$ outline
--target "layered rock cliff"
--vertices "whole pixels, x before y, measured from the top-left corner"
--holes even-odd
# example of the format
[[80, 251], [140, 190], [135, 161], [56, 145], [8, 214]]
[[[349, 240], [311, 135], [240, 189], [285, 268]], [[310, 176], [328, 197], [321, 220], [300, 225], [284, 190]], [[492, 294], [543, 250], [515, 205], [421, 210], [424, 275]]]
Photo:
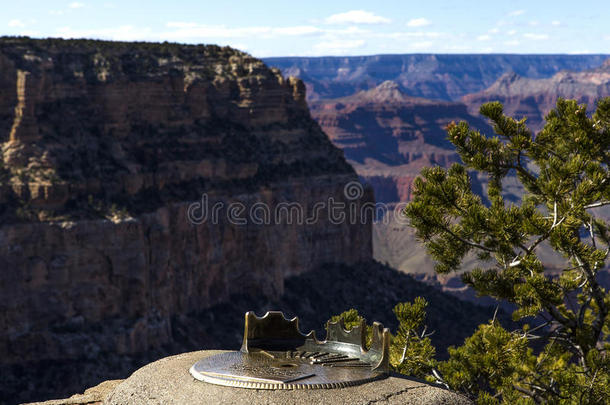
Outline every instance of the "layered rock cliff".
[[[554, 107], [558, 97], [573, 98], [588, 104], [590, 112], [599, 98], [610, 95], [610, 62], [606, 62], [600, 67], [579, 72], [562, 71], [550, 78], [536, 79], [522, 77], [512, 73], [506, 74], [485, 91], [464, 96], [461, 103], [411, 97], [407, 95], [403, 86], [397, 82], [387, 81], [370, 90], [359, 91], [350, 96], [337, 99], [311, 101], [312, 113], [337, 146], [341, 147], [359, 175], [374, 188], [377, 201], [388, 203], [391, 209], [393, 203], [410, 201], [413, 181], [424, 167], [439, 166], [446, 168], [460, 160], [453, 146], [446, 141], [446, 123], [463, 120], [491, 137], [494, 132], [478, 113], [481, 103], [498, 100], [504, 103], [506, 113], [519, 118], [526, 115], [529, 127], [535, 130], [541, 129], [544, 115]], [[462, 284], [458, 273], [440, 277], [435, 274], [433, 261], [416, 238], [414, 230], [407, 227], [404, 218], [389, 215], [374, 224], [373, 233], [374, 258], [417, 277], [461, 298], [492, 304], [492, 300], [482, 300]], [[549, 246], [542, 245], [537, 249], [550, 274], [566, 265], [563, 258], [555, 254]], [[505, 200], [520, 204], [523, 191], [517, 179], [510, 176], [503, 181]], [[472, 175], [471, 184], [475, 191], [485, 199], [488, 178]], [[463, 270], [471, 269], [480, 264], [473, 255], [464, 259]], [[601, 282], [608, 278], [605, 272]], [[609, 214], [600, 212], [605, 218]]]
[[[371, 257], [371, 229], [359, 216], [351, 221], [338, 221], [313, 205], [329, 200], [359, 205], [372, 196], [345, 197], [344, 186], [358, 177], [308, 113], [303, 82], [283, 76], [260, 61], [228, 47], [1, 38], [0, 43], [0, 203], [0, 355], [2, 365], [27, 364], [34, 367], [42, 361], [89, 358], [93, 361], [110, 353], [128, 355], [171, 344], [175, 332], [172, 321], [177, 314], [197, 313], [236, 294], [253, 293], [273, 297], [282, 294], [284, 278], [310, 271], [325, 263], [354, 263]], [[308, 221], [277, 206], [294, 202]], [[251, 216], [254, 204], [267, 206], [271, 217]]]
[[312, 114], [336, 146], [340, 147], [359, 175], [372, 185], [378, 202], [392, 203], [410, 201], [413, 182], [423, 167], [438, 165], [446, 167], [459, 160], [459, 156], [447, 140], [445, 127], [451, 122], [465, 120], [470, 122], [472, 126], [482, 130], [491, 130], [483, 120], [469, 114], [464, 103], [432, 100], [408, 96], [397, 82], [386, 81], [373, 89], [359, 92], [351, 96], [337, 99], [314, 101], [310, 102]]
[[559, 97], [566, 99], [575, 99], [580, 103], [587, 103], [590, 110], [594, 110], [595, 102], [601, 98], [610, 96], [610, 58], [597, 68], [581, 71], [562, 71], [547, 79], [536, 79], [523, 77], [515, 73], [506, 73], [488, 88], [480, 92], [464, 96], [461, 100], [468, 105], [471, 112], [475, 113], [482, 103], [490, 101], [499, 101], [503, 103], [506, 114], [519, 118], [526, 117], [529, 127], [535, 130], [541, 130], [544, 124], [544, 118], [549, 111], [554, 108]]

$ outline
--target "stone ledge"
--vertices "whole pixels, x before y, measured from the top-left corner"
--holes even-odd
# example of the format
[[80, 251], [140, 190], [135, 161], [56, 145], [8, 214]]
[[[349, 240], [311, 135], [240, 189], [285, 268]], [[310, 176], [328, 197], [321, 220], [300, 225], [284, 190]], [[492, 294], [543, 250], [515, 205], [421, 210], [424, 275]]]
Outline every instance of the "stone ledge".
[[106, 396], [120, 383], [125, 380], [108, 380], [88, 389], [82, 394], [75, 394], [69, 398], [30, 403], [25, 405], [101, 405]]
[[338, 389], [306, 390], [290, 390], [280, 391], [233, 388], [214, 385], [195, 380], [188, 371], [192, 364], [204, 357], [223, 352], [221, 351], [197, 351], [164, 358], [143, 367], [115, 387], [102, 403], [106, 405], [154, 404], [241, 404], [255, 405], [262, 404], [308, 404], [317, 403], [340, 404], [372, 404], [377, 403], [422, 405], [427, 404], [472, 404], [467, 398], [453, 392], [398, 375], [393, 375], [385, 379], [357, 386]]

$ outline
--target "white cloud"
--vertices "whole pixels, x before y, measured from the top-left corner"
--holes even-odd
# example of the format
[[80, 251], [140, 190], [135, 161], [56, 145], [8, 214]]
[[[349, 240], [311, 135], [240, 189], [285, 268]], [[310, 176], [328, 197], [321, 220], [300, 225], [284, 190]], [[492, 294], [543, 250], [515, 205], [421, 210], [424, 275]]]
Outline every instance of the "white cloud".
[[532, 20], [531, 22], [530, 20], [528, 24], [531, 26], [538, 26], [539, 24], [540, 23], [536, 20]]
[[544, 40], [549, 39], [549, 36], [546, 34], [538, 34], [530, 33], [526, 33], [522, 35], [524, 36], [522, 37], [533, 40]]
[[[230, 47], [238, 49], [242, 51], [245, 51], [258, 58], [262, 58], [274, 56], [278, 56], [275, 50], [263, 48], [259, 49], [241, 48], [236, 45], [231, 44]], [[285, 56], [301, 56], [293, 53], [289, 54]]]
[[351, 50], [359, 48], [365, 45], [365, 41], [360, 39], [358, 40], [336, 40], [323, 42], [318, 44], [314, 45], [314, 50], [319, 53], [328, 54], [345, 54]]
[[22, 21], [18, 19], [13, 19], [8, 22], [8, 26], [11, 27], [18, 27], [22, 28], [26, 26], [26, 24]]
[[507, 34], [507, 35], [512, 36], [516, 34], [517, 32], [517, 31], [513, 29], [513, 30], [508, 31]]
[[321, 30], [326, 33], [343, 35], [354, 34], [369, 34], [372, 32], [369, 30], [360, 28], [360, 27], [355, 26], [351, 26], [349, 27], [340, 29], [332, 28]]
[[499, 32], [500, 31], [499, 28], [495, 27], [497, 28], [493, 28], [488, 31], [490, 33], [495, 34]]
[[463, 44], [459, 45], [454, 45], [446, 46], [445, 49], [451, 51], [461, 51], [459, 52], [470, 51], [472, 48], [468, 45]]
[[554, 26], [558, 26], [561, 25], [561, 22], [557, 20], [555, 20], [550, 23]]
[[425, 49], [430, 48], [433, 44], [433, 42], [431, 41], [422, 41], [424, 42], [420, 42], [412, 44], [411, 45], [412, 48], [420, 50], [421, 49]]
[[171, 28], [193, 28], [198, 26], [198, 24], [197, 23], [189, 22], [182, 22], [178, 21], [176, 22], [168, 22], [166, 23], [166, 27]]
[[174, 30], [163, 33], [162, 36], [171, 39], [196, 38], [200, 38], [204, 39], [211, 38], [245, 38], [255, 36], [270, 36], [273, 28], [265, 26], [240, 27], [236, 28], [227, 27], [223, 25], [202, 25], [194, 23], [175, 22], [166, 24], [168, 28], [175, 28]]
[[322, 32], [322, 30], [314, 26], [295, 26], [291, 27], [287, 27], [273, 28], [273, 32], [280, 35], [293, 36], [302, 36], [307, 35], [318, 34]]
[[[206, 25], [193, 22], [173, 21], [165, 24], [166, 30], [152, 30], [151, 28], [128, 25], [95, 29], [81, 29], [69, 27], [63, 27], [56, 30], [55, 35], [67, 38], [95, 38], [130, 41], [132, 40], [161, 41], [165, 40], [183, 42], [213, 42], [226, 43], [222, 40], [245, 39], [272, 39], [282, 37], [302, 37], [311, 36], [324, 38], [330, 43], [339, 39], [346, 40], [345, 35], [366, 35], [370, 32], [356, 27], [347, 27], [343, 29], [324, 29], [314, 26], [305, 25], [301, 26], [274, 27], [268, 26], [230, 27], [222, 25]], [[354, 41], [342, 43], [344, 45], [354, 45]]]
[[525, 10], [521, 10], [523, 9], [519, 10], [515, 10], [509, 13], [508, 12], [508, 16], [513, 17], [519, 16], [524, 14], [525, 12]]
[[487, 35], [479, 35], [477, 38], [478, 41], [487, 41], [491, 39], [491, 36]]
[[18, 32], [18, 35], [22, 36], [35, 37], [41, 37], [45, 36], [39, 31], [35, 30], [22, 30]]
[[434, 38], [438, 38], [444, 35], [443, 33], [437, 32], [410, 32], [405, 34], [407, 35], [405, 36], [412, 37], [421, 37]]
[[141, 40], [159, 40], [158, 36], [152, 34], [152, 31], [148, 28], [139, 28], [129, 25], [98, 29], [73, 29], [69, 27], [61, 27], [56, 30], [56, 35], [65, 38], [81, 38], [104, 39], [128, 41]]
[[[326, 31], [314, 26], [305, 26], [279, 27], [275, 28], [267, 26], [235, 27], [227, 27], [223, 25], [207, 25], [190, 22], [167, 22], [166, 27], [173, 30], [160, 34], [160, 37], [178, 40], [186, 38], [199, 38], [203, 39], [212, 38], [237, 38], [260, 37], [267, 39], [280, 36], [297, 36], [320, 35], [326, 32], [333, 32], [330, 30]], [[359, 31], [351, 27], [346, 30], [340, 30], [349, 33], [355, 33]]]
[[520, 41], [516, 40], [508, 40], [510, 41], [505, 41], [504, 44], [508, 46], [516, 46], [520, 45]]
[[430, 25], [431, 23], [428, 19], [421, 17], [423, 18], [418, 18], [412, 19], [407, 22], [407, 26], [410, 27], [421, 27]]
[[374, 35], [375, 37], [384, 38], [400, 39], [415, 38], [438, 38], [446, 35], [445, 33], [439, 32], [432, 32], [419, 31], [415, 32], [401, 32], [385, 33], [381, 33]]
[[389, 19], [364, 10], [352, 10], [350, 11], [336, 14], [332, 15], [325, 19], [325, 22], [329, 24], [384, 24], [389, 23], [392, 21]]
[[[58, 16], [66, 14], [66, 12], [70, 12], [73, 10], [79, 9], [85, 7], [85, 4], [81, 2], [75, 1], [70, 3], [66, 6], [66, 9], [52, 9], [47, 12], [51, 15]], [[105, 3], [103, 8], [107, 8], [108, 3]]]
[[242, 51], [248, 51], [250, 47], [244, 43], [234, 43], [230, 45], [233, 48], [238, 49]]

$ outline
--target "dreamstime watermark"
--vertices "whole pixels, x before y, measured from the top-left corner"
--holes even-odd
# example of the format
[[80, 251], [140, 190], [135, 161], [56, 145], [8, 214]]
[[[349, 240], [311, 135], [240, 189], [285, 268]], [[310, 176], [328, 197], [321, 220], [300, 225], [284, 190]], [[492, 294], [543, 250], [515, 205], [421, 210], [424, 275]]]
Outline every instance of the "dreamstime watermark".
[[402, 213], [406, 204], [402, 203], [395, 204], [375, 203], [368, 201], [363, 201], [364, 189], [358, 181], [353, 181], [346, 184], [343, 189], [343, 198], [336, 198], [332, 196], [322, 201], [316, 201], [308, 204], [292, 201], [281, 201], [273, 204], [259, 201], [251, 201], [231, 200], [216, 198], [204, 193], [199, 201], [194, 202], [189, 205], [187, 211], [187, 218], [193, 225], [228, 223], [235, 225], [275, 225], [279, 224], [294, 225], [312, 225], [322, 221], [335, 225], [346, 224], [362, 224], [375, 222], [407, 224], [407, 219]]

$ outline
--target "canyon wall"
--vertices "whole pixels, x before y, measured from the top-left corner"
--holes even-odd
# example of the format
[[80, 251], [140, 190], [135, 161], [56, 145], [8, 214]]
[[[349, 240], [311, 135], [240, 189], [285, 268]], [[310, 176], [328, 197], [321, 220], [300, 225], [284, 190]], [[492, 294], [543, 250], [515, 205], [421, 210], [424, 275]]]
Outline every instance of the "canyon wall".
[[446, 100], [457, 100], [464, 95], [484, 90], [505, 73], [513, 72], [521, 76], [532, 78], [547, 78], [562, 70], [571, 70], [576, 71], [599, 67], [609, 55], [530, 55], [508, 54], [405, 54], [403, 55], [381, 55], [338, 57], [277, 57], [263, 59], [271, 66], [280, 68], [283, 73], [301, 78], [307, 84], [309, 100], [326, 99], [348, 96], [358, 91], [372, 89], [388, 79], [399, 83], [404, 91], [412, 96]]
[[589, 112], [595, 111], [595, 102], [601, 98], [610, 96], [610, 58], [599, 67], [581, 71], [562, 71], [549, 78], [541, 78], [537, 79], [525, 77], [512, 73], [506, 73], [485, 90], [463, 96], [462, 101], [469, 106], [470, 113], [476, 113], [481, 104], [491, 101], [500, 101], [504, 107], [505, 114], [518, 118], [526, 117], [528, 125], [532, 130], [537, 131], [541, 130], [545, 124], [544, 117], [556, 106], [557, 98], [574, 99], [581, 103], [587, 103]]
[[[519, 118], [526, 117], [528, 126], [536, 132], [542, 128], [544, 117], [555, 105], [558, 97], [574, 98], [589, 105], [589, 112], [593, 111], [595, 101], [602, 97], [610, 96], [610, 66], [607, 55], [439, 55], [413, 54], [340, 57], [286, 57], [265, 59], [268, 63], [305, 80], [312, 114], [335, 144], [344, 150], [346, 157], [362, 179], [373, 187], [377, 201], [394, 208], [398, 202], [408, 202], [412, 197], [414, 180], [423, 168], [437, 165], [446, 168], [460, 160], [453, 146], [446, 139], [446, 126], [448, 122], [465, 120], [474, 128], [489, 136], [493, 136], [493, 130], [478, 113], [481, 103], [499, 100], [504, 104], [506, 114]], [[473, 294], [459, 283], [459, 276], [436, 277], [431, 260], [404, 221], [392, 215], [374, 224], [373, 241], [375, 259], [439, 285], [445, 290], [467, 299], [475, 299]], [[514, 176], [504, 180], [506, 201], [520, 203], [522, 190]], [[484, 176], [472, 176], [473, 190], [485, 199], [487, 180]], [[547, 249], [542, 253], [551, 268], [562, 266], [562, 259], [549, 255]], [[468, 269], [477, 264], [475, 258], [467, 258], [464, 268]]]
[[[359, 215], [350, 221], [335, 221], [327, 211], [313, 207], [330, 199], [358, 206], [373, 198], [369, 189], [356, 196], [345, 196], [344, 187], [358, 177], [310, 116], [305, 100], [305, 87], [300, 80], [283, 77], [279, 71], [237, 50], [213, 46], [1, 38], [0, 43], [0, 203], [0, 355], [3, 364], [102, 356], [106, 353], [132, 354], [171, 343], [173, 316], [200, 312], [237, 294], [254, 294], [278, 297], [283, 291], [285, 278], [311, 271], [326, 263], [354, 263], [372, 258], [371, 228]], [[256, 203], [266, 205], [272, 217], [252, 219], [250, 210]], [[294, 202], [310, 222], [299, 217], [277, 207]], [[221, 207], [213, 216], [211, 205]]]
[[343, 149], [348, 160], [356, 170], [360, 177], [374, 188], [377, 202], [392, 203], [410, 201], [413, 189], [413, 182], [423, 168], [436, 165], [447, 167], [460, 160], [452, 145], [446, 138], [446, 126], [451, 122], [468, 121], [473, 127], [490, 133], [491, 129], [485, 121], [469, 113], [464, 103], [433, 100], [408, 96], [395, 81], [386, 81], [373, 89], [359, 92], [353, 95], [336, 99], [310, 101], [312, 114], [335, 145]]

